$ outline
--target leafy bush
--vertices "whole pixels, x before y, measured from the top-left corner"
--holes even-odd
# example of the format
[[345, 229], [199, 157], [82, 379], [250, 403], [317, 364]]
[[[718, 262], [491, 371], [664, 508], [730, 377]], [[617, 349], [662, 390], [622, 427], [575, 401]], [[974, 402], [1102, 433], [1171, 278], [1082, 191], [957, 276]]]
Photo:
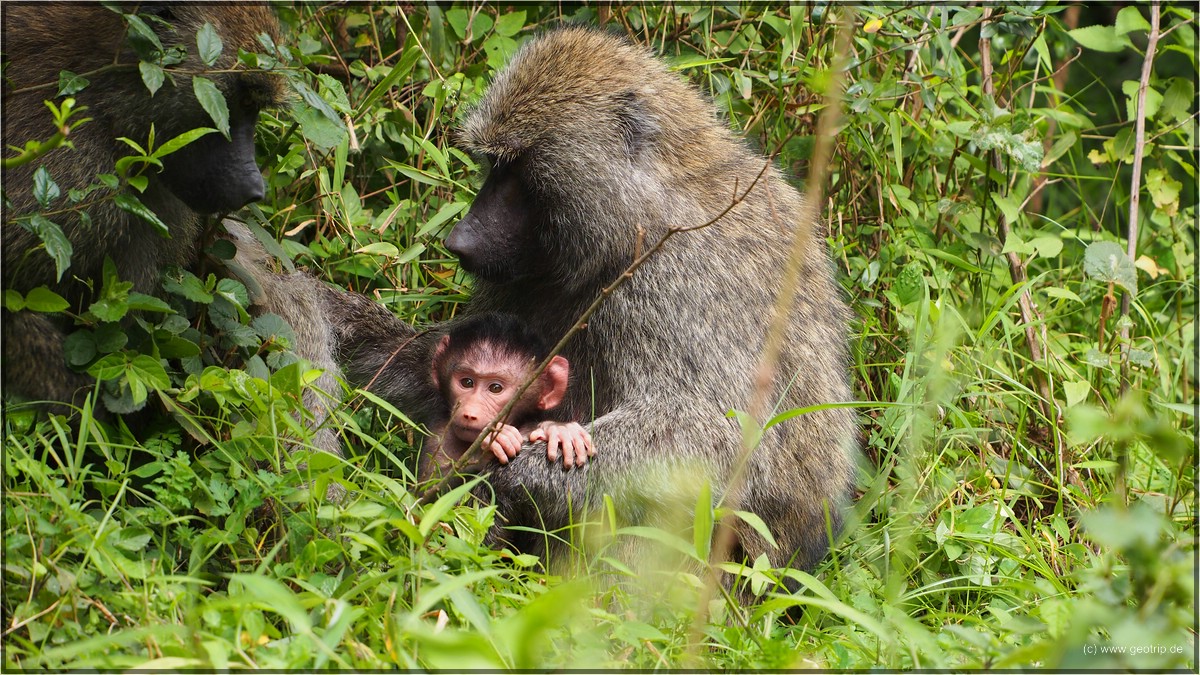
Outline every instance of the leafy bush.
[[[292, 108], [262, 113], [259, 142], [269, 196], [245, 215], [282, 257], [342, 287], [369, 293], [416, 325], [448, 318], [471, 289], [441, 241], [472, 199], [477, 167], [452, 144], [455, 119], [524, 40], [564, 20], [600, 24], [654, 46], [681, 75], [705, 87], [732, 124], [794, 176], [806, 176], [834, 53], [835, 19], [855, 18], [826, 215], [828, 240], [856, 313], [853, 369], [861, 400], [864, 458], [853, 521], [825, 565], [811, 574], [756, 566], [743, 574], [767, 595], [757, 607], [714, 599], [710, 619], [695, 626], [702, 579], [683, 573], [641, 585], [600, 557], [571, 581], [547, 576], [530, 557], [480, 547], [493, 511], [465, 500], [465, 486], [423, 506], [413, 497], [412, 428], [367, 394], [341, 409], [348, 459], [286, 451], [308, 433], [294, 416], [311, 372], [289, 355], [289, 328], [271, 317], [250, 320], [245, 286], [195, 269], [166, 274], [164, 301], [132, 293], [115, 274], [96, 281], [102, 296], [79, 320], [67, 357], [104, 381], [99, 395], [111, 406], [157, 418], [140, 436], [85, 416], [79, 429], [7, 406], [4, 424], [4, 658], [6, 667], [513, 668], [616, 667], [808, 668], [1195, 668], [1195, 372], [1196, 68], [1194, 14], [1183, 6], [1128, 7], [804, 6], [382, 6], [353, 4], [280, 6], [288, 44], [248, 63], [285, 71], [297, 94]], [[139, 186], [164, 149], [151, 139], [130, 139], [133, 155], [96, 184]], [[86, 123], [67, 97], [84, 84], [67, 74], [50, 108], [57, 126]], [[8, 308], [64, 312], [62, 300], [44, 289], [3, 297]], [[641, 531], [698, 557], [713, 513], [699, 510], [695, 548], [672, 531]], [[55, 259], [70, 259], [48, 213], [30, 219]], [[53, 137], [4, 161], [33, 162], [45, 152], [71, 152]], [[147, 57], [142, 78], [160, 86], [172, 63]], [[343, 505], [320, 500], [331, 480], [353, 491]], [[58, 186], [35, 175], [47, 205]], [[773, 585], [783, 575], [799, 584], [794, 594]], [[116, 322], [138, 311], [130, 331]]]

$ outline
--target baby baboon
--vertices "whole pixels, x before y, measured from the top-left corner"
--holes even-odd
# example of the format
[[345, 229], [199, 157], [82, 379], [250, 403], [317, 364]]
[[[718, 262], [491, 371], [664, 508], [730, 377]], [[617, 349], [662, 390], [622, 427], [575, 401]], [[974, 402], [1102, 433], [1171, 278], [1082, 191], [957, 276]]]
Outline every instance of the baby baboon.
[[[511, 400], [520, 386], [549, 353], [543, 339], [515, 316], [483, 312], [456, 323], [453, 329], [441, 338], [432, 358], [432, 376], [447, 404], [448, 419], [427, 441], [419, 462], [418, 478], [423, 481], [444, 474]], [[545, 441], [548, 461], [556, 462], [561, 451], [564, 468], [582, 465], [594, 454], [590, 434], [576, 422], [543, 421], [545, 412], [558, 406], [566, 395], [570, 366], [564, 357], [555, 356], [493, 435], [484, 443], [484, 450], [491, 453], [500, 464], [505, 464], [520, 452], [523, 443]]]
[[[87, 75], [90, 84], [74, 96], [92, 120], [71, 133], [72, 149], [59, 149], [3, 174], [4, 195], [12, 202], [3, 219], [3, 289], [24, 292], [46, 285], [69, 301], [73, 312], [83, 312], [95, 300], [105, 259], [111, 259], [119, 276], [137, 292], [158, 295], [163, 269], [171, 265], [192, 266], [197, 260], [205, 219], [263, 198], [265, 186], [255, 161], [254, 130], [259, 111], [285, 99], [280, 77], [244, 69], [238, 62], [238, 50], [257, 51], [260, 33], [278, 41], [278, 23], [268, 7], [258, 4], [165, 3], [141, 6], [164, 49], [186, 48], [187, 56], [152, 96], [143, 82], [124, 16], [98, 3], [9, 3], [3, 7], [3, 57], [6, 61], [3, 119], [6, 144], [18, 146], [53, 134], [44, 100], [53, 98], [61, 70]], [[79, 404], [95, 383], [90, 377], [67, 367], [62, 344], [71, 322], [59, 315], [3, 311], [3, 391], [34, 400]], [[188, 130], [215, 125], [194, 94], [190, 73], [202, 73], [220, 89], [229, 109], [229, 138], [213, 132], [163, 159], [163, 171], [149, 170], [145, 192], [129, 191], [168, 225], [169, 237], [161, 235], [150, 223], [120, 207], [107, 190], [93, 191], [86, 201], [87, 221], [69, 207], [67, 192], [88, 188], [103, 173], [114, 174], [117, 159], [130, 153], [120, 136], [145, 144], [153, 127], [156, 146]], [[261, 305], [291, 322], [300, 342], [293, 351], [321, 367], [332, 367], [332, 349], [319, 308], [320, 291], [314, 279], [274, 276], [242, 231], [239, 260], [264, 263], [248, 272], [261, 277]], [[60, 280], [53, 260], [41, 247], [41, 239], [21, 223], [40, 211], [50, 211], [73, 248], [70, 264]], [[213, 65], [205, 65], [197, 55], [196, 32], [208, 23], [218, 31], [224, 48]], [[33, 172], [43, 166], [61, 190], [48, 208], [40, 207], [34, 193]], [[331, 432], [320, 440], [324, 449], [338, 452], [336, 439]]]
[[[559, 419], [595, 419], [590, 427], [598, 456], [585, 466], [568, 471], [526, 451], [490, 472], [499, 511], [512, 524], [558, 529], [571, 521], [570, 506], [590, 512], [612, 495], [620, 519], [634, 523], [657, 518], [658, 505], [677, 501], [694, 508], [698, 485], [707, 479], [726, 505], [756, 513], [769, 526], [778, 548], [747, 527], [739, 528], [739, 555], [751, 560], [764, 552], [775, 565], [812, 567], [822, 559], [849, 496], [855, 452], [855, 416], [847, 409], [822, 409], [767, 429], [736, 494], [724, 495], [741, 443], [741, 431], [726, 412], [747, 407], [776, 292], [776, 283], [801, 213], [801, 195], [772, 167], [755, 183], [767, 160], [737, 139], [701, 94], [643, 48], [603, 32], [577, 27], [552, 31], [523, 46], [462, 123], [463, 145], [491, 170], [472, 207], [446, 241], [476, 281], [468, 310], [514, 313], [546, 337], [560, 337], [604, 287], [627, 267], [639, 249], [639, 228], [648, 246], [671, 228], [704, 224], [728, 206], [735, 194], [754, 186], [738, 206], [712, 226], [673, 237], [597, 310], [584, 330], [564, 350], [576, 379], [558, 410]], [[818, 237], [807, 254], [773, 394], [778, 411], [849, 400], [846, 311], [826, 248]], [[434, 390], [428, 365], [438, 340], [437, 331], [416, 336], [370, 302], [354, 299], [339, 303], [348, 320], [338, 322], [344, 368], [355, 381], [366, 382], [387, 362], [373, 387], [409, 414], [428, 415]]]

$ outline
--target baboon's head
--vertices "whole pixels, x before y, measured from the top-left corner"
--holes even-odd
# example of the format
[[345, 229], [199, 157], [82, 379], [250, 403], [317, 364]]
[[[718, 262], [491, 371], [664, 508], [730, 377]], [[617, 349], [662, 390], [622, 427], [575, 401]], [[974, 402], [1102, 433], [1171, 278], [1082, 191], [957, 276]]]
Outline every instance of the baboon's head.
[[[265, 34], [277, 42], [280, 28], [269, 8], [260, 4], [144, 3], [121, 4], [122, 12], [136, 12], [140, 20], [127, 22], [121, 13], [96, 3], [25, 3], [5, 8], [4, 53], [10, 64], [5, 71], [15, 90], [56, 82], [62, 69], [89, 75], [90, 84], [74, 96], [88, 108], [86, 115], [94, 120], [85, 131], [97, 139], [88, 151], [99, 154], [101, 143], [110, 141], [113, 161], [130, 150], [116, 139], [124, 136], [145, 147], [153, 126], [156, 147], [185, 131], [216, 125], [197, 97], [193, 77], [203, 77], [216, 85], [228, 109], [229, 137], [213, 132], [163, 159], [163, 170], [155, 176], [192, 210], [201, 213], [226, 212], [263, 197], [264, 187], [254, 156], [254, 128], [260, 109], [281, 103], [284, 86], [279, 77], [257, 69], [253, 58], [246, 64], [239, 59], [239, 51], [264, 52], [258, 36]], [[210, 65], [202, 60], [197, 35], [207, 23], [220, 41], [220, 55]], [[165, 77], [152, 95], [145, 82], [155, 80], [154, 68], [141, 65], [142, 60], [161, 66]], [[21, 96], [51, 98], [53, 88], [32, 91]], [[38, 138], [38, 128], [26, 123], [17, 132]], [[205, 40], [208, 49], [216, 43]]]
[[677, 186], [689, 184], [689, 175], [711, 162], [713, 139], [728, 135], [702, 97], [643, 48], [624, 39], [595, 29], [575, 27], [552, 31], [524, 45], [462, 122], [461, 143], [489, 172], [469, 214], [453, 230], [446, 242], [468, 271], [485, 280], [503, 282], [529, 275], [548, 275], [564, 281], [609, 274], [612, 260], [629, 261], [640, 225], [652, 231], [663, 221], [662, 204], [669, 203]]

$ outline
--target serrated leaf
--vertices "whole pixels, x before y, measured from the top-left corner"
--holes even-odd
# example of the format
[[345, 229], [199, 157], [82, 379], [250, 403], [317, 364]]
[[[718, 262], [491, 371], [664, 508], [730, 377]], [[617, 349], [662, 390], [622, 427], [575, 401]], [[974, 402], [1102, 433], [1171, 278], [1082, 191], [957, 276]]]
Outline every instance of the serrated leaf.
[[139, 71], [144, 84], [152, 96], [160, 89], [165, 80], [165, 72], [163, 68], [156, 64], [145, 61], [139, 61]]
[[35, 234], [42, 242], [48, 255], [55, 261], [56, 269], [56, 280], [61, 281], [64, 271], [69, 268], [73, 250], [72, 244], [66, 237], [59, 225], [39, 214], [33, 216], [27, 221], [21, 221], [21, 224]]
[[293, 76], [288, 78], [288, 80], [307, 105], [319, 112], [329, 121], [344, 131], [345, 127], [344, 122], [331, 105], [320, 96], [299, 77]]
[[98, 380], [108, 380], [117, 378], [123, 375], [125, 371], [127, 360], [124, 354], [116, 353], [105, 356], [88, 368], [88, 373]]
[[1137, 293], [1137, 284], [1136, 269], [1124, 250], [1114, 242], [1106, 241], [1098, 241], [1089, 245], [1085, 251], [1084, 264], [1084, 270], [1088, 277], [1104, 283], [1114, 283], [1133, 294]]
[[30, 290], [25, 297], [25, 305], [27, 309], [34, 311], [46, 313], [53, 313], [60, 312], [70, 307], [69, 302], [43, 285]]
[[150, 209], [134, 196], [127, 193], [120, 193], [114, 197], [114, 203], [123, 210], [139, 217], [153, 225], [156, 231], [165, 238], [171, 238], [167, 225]]
[[1119, 11], [1116, 19], [1115, 28], [1115, 35], [1121, 36], [1135, 30], [1140, 30], [1148, 33], [1151, 29], [1151, 25], [1142, 15], [1138, 6], [1127, 6]]
[[183, 270], [177, 278], [169, 274], [164, 277], [163, 286], [168, 292], [176, 294], [194, 302], [205, 304], [211, 303], [214, 298], [206, 289], [205, 284], [191, 272]]
[[134, 292], [129, 294], [128, 302], [130, 310], [139, 311], [146, 311], [166, 313], [170, 313], [174, 311], [167, 303], [156, 297], [141, 293]]
[[159, 360], [151, 356], [139, 354], [130, 363], [129, 368], [131, 377], [135, 376], [145, 384], [157, 389], [164, 389], [170, 386], [169, 376]]
[[50, 207], [51, 203], [58, 198], [61, 194], [60, 188], [50, 175], [48, 169], [44, 165], [38, 167], [33, 176], [34, 190], [34, 195], [41, 207], [45, 209]]
[[220, 37], [211, 23], [207, 22], [197, 31], [196, 38], [199, 57], [204, 64], [210, 66], [214, 65], [221, 53], [223, 48], [223, 44]]
[[1131, 45], [1126, 37], [1118, 35], [1113, 26], [1089, 26], [1068, 31], [1068, 35], [1082, 46], [1088, 49], [1105, 52], [1119, 52]]
[[213, 121], [216, 127], [226, 139], [230, 139], [229, 109], [224, 96], [214, 82], [204, 77], [196, 76], [193, 79], [193, 90], [198, 101]]
[[1169, 121], [1182, 122], [1190, 116], [1190, 111], [1196, 97], [1195, 84], [1192, 80], [1185, 77], [1174, 77], [1164, 92], [1160, 109], [1164, 117]]

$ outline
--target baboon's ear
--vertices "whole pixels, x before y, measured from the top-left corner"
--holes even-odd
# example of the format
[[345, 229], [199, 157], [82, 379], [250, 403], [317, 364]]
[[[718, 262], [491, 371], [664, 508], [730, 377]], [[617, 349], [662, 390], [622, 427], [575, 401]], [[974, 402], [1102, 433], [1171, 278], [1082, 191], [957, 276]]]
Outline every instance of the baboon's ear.
[[448, 347], [450, 339], [449, 335], [443, 335], [434, 350], [431, 359], [431, 375], [434, 386], [440, 390], [441, 384], [439, 376], [439, 371], [441, 368], [441, 362], [444, 357]]
[[619, 95], [620, 107], [618, 114], [618, 122], [624, 142], [632, 154], [636, 154], [647, 147], [656, 143], [660, 132], [659, 126], [641, 97], [637, 92], [629, 91]]
[[566, 395], [569, 377], [569, 364], [566, 358], [556, 355], [539, 378], [541, 382], [541, 388], [537, 403], [537, 407], [541, 410], [549, 410], [559, 405]]

